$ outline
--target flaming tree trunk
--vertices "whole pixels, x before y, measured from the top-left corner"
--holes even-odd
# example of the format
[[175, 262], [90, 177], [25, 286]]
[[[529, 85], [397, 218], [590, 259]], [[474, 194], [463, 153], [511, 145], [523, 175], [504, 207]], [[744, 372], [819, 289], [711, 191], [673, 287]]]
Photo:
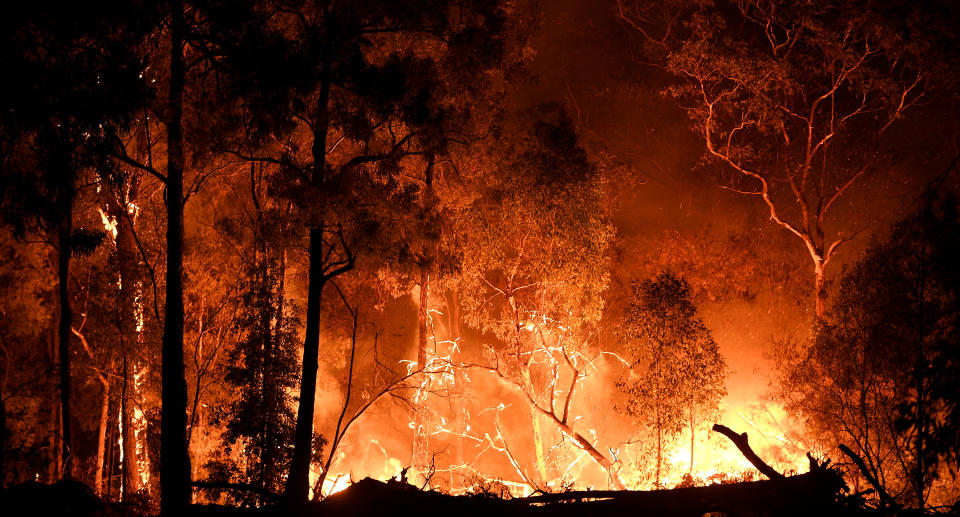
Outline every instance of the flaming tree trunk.
[[122, 459], [121, 464], [122, 475], [121, 484], [121, 500], [125, 502], [129, 501], [129, 494], [139, 491], [139, 480], [138, 465], [136, 459], [136, 447], [135, 432], [131, 433], [132, 425], [132, 419], [130, 415], [130, 401], [131, 383], [129, 371], [129, 361], [124, 350], [123, 365], [123, 374], [120, 405], [120, 417], [121, 429], [120, 438], [122, 442], [120, 454]]
[[100, 375], [100, 379], [102, 386], [102, 396], [101, 411], [98, 429], [97, 454], [95, 468], [95, 474], [94, 489], [97, 496], [102, 498], [104, 497], [103, 486], [103, 471], [105, 462], [106, 448], [106, 436], [109, 423], [110, 382], [104, 375]]

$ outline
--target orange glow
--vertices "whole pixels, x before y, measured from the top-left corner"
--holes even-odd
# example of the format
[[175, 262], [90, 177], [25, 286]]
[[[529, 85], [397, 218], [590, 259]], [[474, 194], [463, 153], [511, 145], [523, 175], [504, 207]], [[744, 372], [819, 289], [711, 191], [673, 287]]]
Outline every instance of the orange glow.
[[[422, 373], [415, 362], [404, 361], [408, 374], [419, 375], [409, 396], [410, 406], [421, 412], [420, 426], [428, 437], [428, 455], [434, 463], [421, 473], [410, 467], [411, 447], [418, 423], [412, 410], [401, 417], [399, 407], [375, 406], [355, 424], [363, 433], [339, 448], [323, 487], [323, 496], [341, 491], [354, 480], [370, 477], [384, 481], [403, 477], [413, 484], [460, 495], [495, 485], [515, 498], [531, 495], [536, 490], [613, 489], [605, 469], [576, 441], [583, 439], [614, 463], [613, 467], [628, 489], [645, 490], [654, 489], [648, 432], [614, 410], [614, 380], [629, 371], [627, 361], [611, 352], [585, 354], [566, 349], [570, 330], [534, 312], [520, 324], [523, 331], [536, 335], [539, 345], [524, 354], [542, 376], [537, 383], [545, 389], [535, 394], [541, 404], [553, 404], [558, 416], [571, 379], [571, 370], [562, 363], [565, 352], [583, 377], [570, 403], [568, 430], [562, 429], [543, 416], [538, 416], [543, 431], [545, 476], [539, 479], [531, 436], [530, 403], [518, 389], [462, 355], [463, 337], [447, 336], [438, 311], [431, 310], [429, 323], [435, 332]], [[715, 422], [724, 423], [740, 432], [747, 432], [753, 449], [781, 473], [804, 472], [808, 466], [805, 448], [789, 439], [789, 430], [780, 426], [787, 418], [780, 405], [721, 406], [721, 415], [697, 428], [694, 440], [692, 469], [689, 431], [685, 427], [667, 442], [661, 485], [668, 489], [683, 483], [706, 484], [737, 479], [758, 479], [762, 477], [727, 438], [708, 429]], [[458, 390], [465, 390], [462, 399], [454, 398]], [[458, 417], [456, 405], [462, 402], [462, 414]]]

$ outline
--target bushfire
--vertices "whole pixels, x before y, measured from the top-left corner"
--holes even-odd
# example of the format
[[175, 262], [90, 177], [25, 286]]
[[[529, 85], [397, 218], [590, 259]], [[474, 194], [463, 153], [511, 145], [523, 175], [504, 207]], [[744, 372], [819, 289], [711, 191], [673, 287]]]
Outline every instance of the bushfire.
[[696, 515], [861, 512], [864, 516], [960, 510], [960, 184], [956, 167], [960, 159], [960, 7], [940, 0], [650, 0], [425, 0], [414, 2], [307, 0], [170, 0], [163, 2], [22, 2], [0, 17], [0, 424], [0, 507], [33, 514], [180, 515], [203, 503], [276, 512], [383, 513], [364, 504], [434, 504], [438, 513], [518, 513], [553, 504], [569, 513], [590, 512]]

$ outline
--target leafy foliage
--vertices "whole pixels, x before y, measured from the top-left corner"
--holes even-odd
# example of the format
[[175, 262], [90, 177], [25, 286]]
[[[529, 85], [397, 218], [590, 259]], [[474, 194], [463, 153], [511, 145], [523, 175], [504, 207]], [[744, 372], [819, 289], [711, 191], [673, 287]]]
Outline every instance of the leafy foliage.
[[716, 343], [697, 313], [697, 309], [691, 300], [690, 288], [684, 280], [671, 273], [661, 273], [657, 277], [635, 284], [633, 290], [633, 301], [628, 307], [622, 331], [627, 341], [634, 368], [630, 376], [617, 381], [618, 388], [627, 394], [628, 400], [619, 408], [656, 434], [657, 446], [657, 481], [658, 486], [663, 443], [679, 433], [688, 422], [692, 433], [696, 420], [701, 420], [718, 411], [719, 402], [726, 392], [724, 385], [727, 367]]
[[836, 305], [816, 331], [812, 344], [805, 350], [795, 350], [793, 358], [782, 357], [779, 390], [790, 408], [829, 444], [845, 443], [864, 459], [872, 475], [882, 483], [890, 495], [902, 503], [923, 506], [932, 498], [940, 502], [945, 495], [935, 482], [947, 466], [957, 469], [958, 451], [957, 427], [960, 402], [955, 387], [960, 377], [958, 319], [960, 285], [955, 265], [960, 257], [960, 227], [956, 199], [953, 194], [929, 195], [916, 212], [898, 224], [887, 240], [874, 244], [844, 276]]
[[481, 192], [459, 221], [455, 247], [460, 249], [463, 282], [460, 286], [467, 324], [506, 340], [512, 340], [528, 320], [540, 319], [581, 331], [599, 319], [603, 304], [602, 293], [608, 282], [606, 250], [614, 232], [605, 212], [603, 173], [597, 164], [591, 163], [578, 145], [569, 117], [549, 105], [528, 115], [535, 117], [519, 142], [498, 141], [493, 145], [506, 149], [483, 158], [493, 171], [477, 189]]
[[[238, 448], [237, 471], [242, 482], [276, 494], [282, 490], [287, 468], [292, 456], [295, 425], [294, 399], [292, 394], [299, 384], [298, 340], [297, 329], [300, 323], [295, 306], [284, 297], [283, 278], [285, 271], [283, 252], [264, 242], [265, 225], [261, 220], [255, 244], [242, 274], [239, 314], [235, 324], [239, 337], [237, 346], [230, 351], [228, 364], [225, 369], [225, 382], [238, 392], [238, 397], [226, 407], [212, 415], [216, 424], [226, 424], [222, 439], [228, 448]], [[243, 502], [253, 503], [256, 499]]]

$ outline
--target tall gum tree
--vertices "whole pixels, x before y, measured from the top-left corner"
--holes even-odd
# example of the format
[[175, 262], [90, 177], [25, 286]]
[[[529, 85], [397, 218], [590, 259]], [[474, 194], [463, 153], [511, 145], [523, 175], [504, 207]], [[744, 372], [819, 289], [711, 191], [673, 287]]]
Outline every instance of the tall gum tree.
[[[417, 5], [376, 2], [345, 3], [312, 1], [302, 3], [279, 2], [267, 26], [273, 29], [261, 53], [254, 52], [245, 60], [251, 68], [247, 102], [253, 120], [267, 121], [258, 127], [278, 144], [270, 148], [241, 147], [236, 154], [250, 160], [276, 163], [287, 174], [286, 194], [295, 200], [307, 223], [308, 275], [305, 333], [294, 453], [285, 491], [287, 501], [296, 504], [308, 499], [320, 333], [320, 309], [324, 287], [333, 279], [353, 269], [361, 248], [376, 245], [377, 222], [365, 215], [364, 196], [375, 205], [408, 191], [397, 179], [403, 159], [442, 152], [444, 123], [457, 118], [444, 104], [445, 89], [453, 87], [438, 70], [454, 63], [462, 70], [472, 70], [478, 77], [501, 60], [507, 16], [504, 5], [482, 1], [456, 2], [433, 1]], [[387, 239], [396, 244], [401, 235]]]
[[125, 6], [106, 3], [91, 9], [46, 4], [21, 6], [8, 12], [2, 27], [4, 42], [0, 63], [13, 79], [4, 82], [0, 139], [3, 143], [2, 179], [5, 186], [0, 196], [8, 220], [20, 235], [27, 231], [40, 231], [55, 248], [58, 294], [57, 338], [60, 387], [60, 475], [71, 478], [75, 455], [72, 448], [71, 371], [72, 310], [69, 283], [71, 257], [90, 253], [103, 237], [102, 233], [74, 227], [74, 213], [78, 194], [85, 184], [92, 185], [95, 173], [106, 174], [112, 166], [106, 158], [105, 134], [128, 126], [131, 112], [141, 92], [136, 83], [139, 60], [131, 51], [143, 35], [137, 24], [124, 21], [129, 12]]
[[919, 32], [933, 13], [924, 11], [924, 4], [883, 6], [865, 2], [832, 2], [809, 4], [741, 0], [715, 3], [669, 2], [656, 12], [618, 1], [618, 15], [650, 44], [667, 69], [682, 81], [670, 90], [690, 116], [693, 128], [702, 137], [708, 156], [730, 173], [728, 190], [761, 199], [772, 221], [798, 238], [811, 260], [816, 317], [823, 316], [827, 295], [827, 268], [839, 249], [865, 228], [856, 226], [842, 211], [852, 197], [851, 190], [879, 175], [891, 143], [884, 138], [894, 124], [927, 96], [938, 75], [930, 46]]
[[[577, 429], [569, 409], [577, 386], [589, 367], [587, 342], [603, 308], [602, 293], [608, 282], [606, 251], [613, 232], [604, 210], [605, 184], [601, 168], [587, 159], [586, 151], [579, 147], [570, 119], [555, 106], [540, 106], [506, 124], [506, 134], [523, 136], [513, 141], [495, 138], [478, 158], [483, 175], [478, 178], [477, 196], [458, 218], [455, 235], [463, 251], [458, 287], [467, 325], [497, 337], [487, 364], [471, 365], [491, 371], [508, 384], [519, 390], [527, 401], [535, 450], [534, 475], [528, 474], [508, 449], [507, 454], [526, 484], [536, 491], [548, 481], [542, 418], [587, 454], [608, 474], [611, 484], [622, 489], [617, 463]], [[558, 394], [561, 369], [573, 377], [563, 396]]]
[[660, 489], [664, 443], [678, 433], [686, 422], [690, 433], [690, 473], [693, 469], [696, 425], [718, 412], [720, 399], [726, 394], [724, 383], [727, 367], [716, 343], [700, 318], [691, 298], [690, 288], [684, 280], [671, 273], [660, 273], [654, 278], [633, 285], [633, 297], [627, 309], [622, 330], [633, 366], [641, 366], [639, 374], [618, 380], [617, 387], [629, 396], [621, 409], [641, 422], [655, 434], [656, 446], [655, 486]]
[[786, 349], [780, 356], [776, 387], [787, 408], [802, 419], [819, 442], [841, 450], [843, 445], [858, 456], [862, 465], [849, 472], [852, 479], [869, 481], [876, 493], [870, 496], [880, 505], [896, 504], [919, 508], [955, 504], [957, 495], [953, 484], [959, 448], [956, 430], [958, 399], [955, 387], [958, 376], [957, 352], [958, 276], [955, 266], [960, 249], [957, 244], [960, 227], [955, 184], [931, 188], [911, 214], [896, 224], [887, 238], [870, 246], [841, 278], [842, 292], [817, 328], [809, 348]]
[[[230, 167], [230, 162], [213, 158], [220, 142], [219, 133], [232, 131], [225, 123], [233, 106], [226, 101], [235, 76], [228, 73], [228, 56], [215, 46], [217, 40], [237, 22], [236, 18], [219, 16], [218, 3], [174, 0], [159, 6], [139, 5], [138, 16], [152, 25], [153, 33], [141, 50], [145, 64], [140, 68], [139, 81], [155, 95], [146, 99], [140, 107], [144, 115], [141, 121], [146, 131], [153, 131], [156, 136], [146, 144], [145, 154], [133, 151], [122, 132], [114, 134], [113, 158], [123, 166], [137, 169], [163, 184], [166, 222], [164, 251], [163, 316], [161, 346], [160, 505], [162, 515], [178, 515], [190, 503], [192, 491], [189, 453], [187, 449], [187, 390], [184, 357], [184, 209], [191, 196], [199, 192], [215, 172]], [[236, 3], [237, 13], [250, 13]], [[254, 24], [257, 19], [240, 17]]]

